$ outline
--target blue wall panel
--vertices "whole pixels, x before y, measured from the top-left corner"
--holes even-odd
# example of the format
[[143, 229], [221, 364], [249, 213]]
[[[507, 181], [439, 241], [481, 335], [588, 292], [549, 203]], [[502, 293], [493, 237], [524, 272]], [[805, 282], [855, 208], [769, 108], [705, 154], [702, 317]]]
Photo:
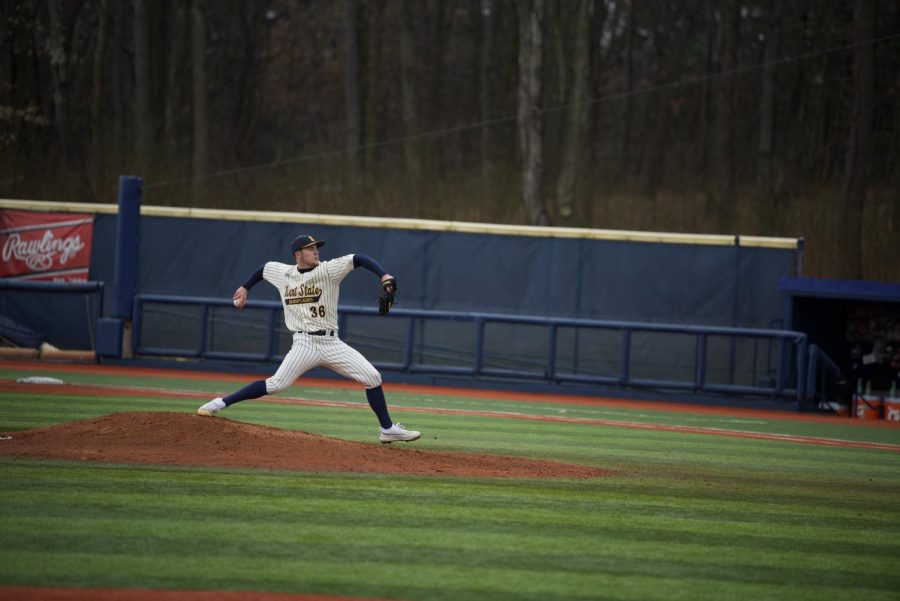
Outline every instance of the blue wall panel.
[[[416, 308], [755, 327], [769, 327], [780, 317], [781, 309], [777, 279], [792, 274], [794, 251], [764, 248], [653, 243], [357, 227], [322, 226], [221, 220], [144, 217], [141, 226], [141, 259], [139, 289], [142, 293], [227, 297], [266, 260], [291, 263], [290, 240], [305, 232], [327, 242], [321, 250], [323, 260], [360, 251], [368, 253], [399, 279], [398, 302], [408, 308]], [[373, 305], [380, 289], [375, 276], [363, 270], [348, 276], [342, 288], [341, 304]], [[263, 282], [250, 293], [254, 300], [277, 300], [276, 292]], [[97, 274], [109, 273], [104, 256], [95, 256]]]

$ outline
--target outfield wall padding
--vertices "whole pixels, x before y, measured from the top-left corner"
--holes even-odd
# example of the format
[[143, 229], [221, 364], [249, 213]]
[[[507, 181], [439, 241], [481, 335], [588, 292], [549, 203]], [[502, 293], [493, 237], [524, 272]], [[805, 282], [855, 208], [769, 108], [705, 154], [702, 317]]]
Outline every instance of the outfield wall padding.
[[[149, 294], [229, 297], [250, 274], [269, 259], [291, 263], [290, 242], [297, 234], [310, 233], [327, 242], [321, 250], [323, 260], [360, 251], [371, 255], [399, 280], [398, 302], [409, 308], [449, 310], [767, 328], [778, 324], [782, 314], [777, 280], [794, 274], [795, 251], [758, 247], [574, 239], [321, 225], [309, 225], [143, 216], [141, 224], [138, 291]], [[93, 279], [112, 279], [115, 215], [97, 215], [91, 271]], [[374, 304], [379, 288], [375, 277], [366, 272], [349, 275], [342, 288], [341, 303], [358, 305]], [[262, 283], [252, 291], [252, 298], [278, 300], [274, 289]]]
[[[790, 239], [754, 239], [745, 243], [737, 237], [504, 226], [311, 215], [141, 207], [137, 293], [230, 299], [235, 289], [266, 260], [292, 262], [289, 244], [296, 235], [308, 233], [327, 242], [321, 250], [323, 260], [359, 251], [371, 255], [399, 280], [398, 306], [417, 309], [758, 328], [779, 328], [782, 315], [778, 278], [796, 275], [802, 245]], [[690, 377], [691, 337], [636, 337], [631, 352], [635, 371], [649, 377]], [[486, 341], [486, 364], [537, 370], [546, 354], [546, 333], [533, 328], [492, 328]], [[615, 373], [617, 340], [615, 335], [560, 332], [559, 367], [576, 372]], [[239, 352], [264, 352], [266, 316], [225, 309], [214, 312], [207, 348]], [[463, 364], [472, 360], [474, 329], [424, 322], [416, 331], [416, 358], [428, 363]], [[96, 206], [90, 278], [105, 283], [105, 316], [114, 308], [117, 218], [115, 207]], [[143, 333], [154, 346], [195, 348], [197, 317], [189, 311], [160, 310], [148, 315]], [[390, 320], [353, 321], [348, 324], [346, 339], [374, 361], [397, 361], [397, 351], [385, 343], [403, 327]], [[380, 287], [374, 274], [358, 269], [342, 285], [341, 305], [375, 306]], [[251, 299], [278, 301], [277, 291], [263, 281], [251, 291]], [[744, 363], [755, 362], [771, 349], [753, 349]], [[278, 340], [278, 353], [285, 353], [290, 339], [284, 331]], [[735, 381], [735, 374], [712, 375], [712, 380]], [[92, 211], [82, 204], [60, 210]], [[745, 378], [757, 378], [756, 369], [748, 367]], [[53, 310], [65, 320], [65, 307]], [[46, 210], [54, 203], [34, 203]], [[711, 358], [711, 370], [722, 354]]]

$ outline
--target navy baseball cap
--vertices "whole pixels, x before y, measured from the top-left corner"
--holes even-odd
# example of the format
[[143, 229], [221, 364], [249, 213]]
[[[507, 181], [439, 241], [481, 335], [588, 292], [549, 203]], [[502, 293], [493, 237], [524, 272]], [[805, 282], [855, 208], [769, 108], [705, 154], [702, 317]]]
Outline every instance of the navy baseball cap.
[[305, 248], [313, 246], [320, 247], [324, 245], [325, 241], [318, 241], [310, 235], [301, 235], [294, 239], [291, 244], [292, 252], [297, 252]]

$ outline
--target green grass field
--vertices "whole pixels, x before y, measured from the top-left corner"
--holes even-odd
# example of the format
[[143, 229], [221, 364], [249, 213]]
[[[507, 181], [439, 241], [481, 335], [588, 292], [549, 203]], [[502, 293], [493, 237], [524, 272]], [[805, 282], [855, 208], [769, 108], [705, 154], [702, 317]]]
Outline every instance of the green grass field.
[[[423, 432], [423, 439], [404, 448], [524, 456], [585, 464], [614, 472], [611, 477], [582, 480], [472, 479], [185, 468], [48, 461], [0, 457], [0, 586], [39, 586], [290, 592], [417, 600], [734, 599], [900, 599], [900, 453], [894, 450], [861, 449], [590, 424], [533, 421], [496, 416], [419, 412], [421, 407], [682, 425], [900, 444], [900, 428], [870, 428], [846, 419], [829, 423], [578, 405], [559, 400], [529, 403], [438, 394], [392, 394], [387, 386], [393, 418]], [[193, 411], [200, 403], [194, 398], [153, 398], [133, 394], [103, 398], [13, 392], [0, 390], [0, 431], [10, 432], [125, 411]], [[296, 406], [250, 400], [227, 410], [231, 419], [377, 444], [374, 418], [369, 411], [351, 407]], [[213, 393], [235, 390], [233, 382], [176, 378], [165, 380], [88, 373], [59, 376], [67, 381]], [[281, 395], [366, 404], [362, 391], [297, 385]], [[0, 379], [53, 374], [52, 367], [25, 371], [0, 361]]]

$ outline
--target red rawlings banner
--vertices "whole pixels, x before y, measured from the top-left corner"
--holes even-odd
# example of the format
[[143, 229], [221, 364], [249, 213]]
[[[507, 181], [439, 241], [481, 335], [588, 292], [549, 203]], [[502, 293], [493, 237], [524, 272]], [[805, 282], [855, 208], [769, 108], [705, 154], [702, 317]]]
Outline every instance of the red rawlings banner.
[[49, 281], [88, 281], [93, 227], [93, 214], [47, 213], [0, 209], [0, 247], [2, 251], [2, 262], [0, 266], [0, 277], [22, 280]]

